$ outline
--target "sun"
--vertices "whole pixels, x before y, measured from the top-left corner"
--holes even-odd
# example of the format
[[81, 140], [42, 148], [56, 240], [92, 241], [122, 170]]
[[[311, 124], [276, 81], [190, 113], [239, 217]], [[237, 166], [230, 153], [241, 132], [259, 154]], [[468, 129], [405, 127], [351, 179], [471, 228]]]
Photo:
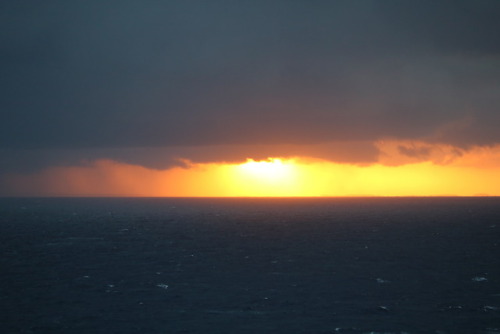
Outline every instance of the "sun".
[[293, 176], [293, 172], [294, 166], [290, 163], [284, 163], [281, 159], [277, 158], [271, 158], [261, 161], [255, 161], [252, 159], [247, 159], [247, 162], [241, 165], [240, 166], [241, 171], [251, 177], [265, 182], [274, 183], [281, 182], [288, 179]]
[[296, 193], [299, 176], [297, 166], [293, 160], [283, 160], [279, 158], [269, 158], [265, 160], [257, 161], [248, 158], [245, 163], [235, 166], [235, 175], [236, 185], [239, 189], [242, 195], [249, 196], [289, 196]]

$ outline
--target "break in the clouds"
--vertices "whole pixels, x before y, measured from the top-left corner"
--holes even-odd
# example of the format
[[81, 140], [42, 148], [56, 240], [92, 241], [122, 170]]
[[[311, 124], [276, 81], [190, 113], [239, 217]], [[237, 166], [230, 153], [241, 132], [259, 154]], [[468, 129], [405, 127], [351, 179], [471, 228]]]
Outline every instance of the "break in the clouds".
[[[0, 142], [5, 168], [60, 160], [69, 162], [103, 157], [152, 166], [168, 165], [178, 158], [225, 161], [258, 154], [254, 147], [261, 147], [260, 153], [287, 147], [285, 155], [303, 155], [308, 145], [312, 154], [338, 161], [376, 162], [377, 154], [372, 143], [385, 138], [447, 144], [465, 149], [472, 146], [500, 143], [500, 1], [487, 1], [66, 1], [13, 1], [0, 3]], [[417, 150], [402, 148], [399, 153], [422, 156], [428, 154], [425, 148]], [[353, 143], [367, 143], [354, 154], [342, 149]], [[165, 149], [163, 157], [153, 150]], [[201, 154], [199, 147], [210, 148]], [[212, 147], [226, 148], [223, 153]]]

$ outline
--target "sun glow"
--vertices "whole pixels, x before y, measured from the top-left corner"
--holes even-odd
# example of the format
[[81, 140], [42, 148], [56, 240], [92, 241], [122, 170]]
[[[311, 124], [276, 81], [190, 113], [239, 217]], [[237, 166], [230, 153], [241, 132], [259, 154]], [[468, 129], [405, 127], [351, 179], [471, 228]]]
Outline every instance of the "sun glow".
[[247, 162], [240, 165], [235, 165], [231, 178], [233, 184], [238, 186], [234, 188], [241, 191], [240, 196], [290, 196], [296, 194], [298, 189], [299, 169], [293, 160], [284, 160], [277, 158], [271, 158], [261, 161], [255, 161], [249, 158]]
[[14, 173], [0, 177], [0, 195], [19, 196], [149, 196], [186, 197], [292, 197], [327, 196], [444, 196], [453, 195], [464, 196], [487, 195], [500, 196], [500, 145], [492, 148], [479, 148], [456, 155], [453, 160], [433, 158], [411, 161], [407, 157], [405, 161], [390, 160], [364, 165], [344, 164], [315, 159], [297, 157], [292, 159], [280, 157], [257, 160], [248, 159], [241, 163], [192, 163], [188, 161], [186, 166], [160, 170], [108, 160], [99, 160], [83, 166], [64, 166], [54, 167], [30, 174]]
[[264, 161], [255, 161], [252, 159], [248, 159], [246, 163], [239, 166], [243, 172], [260, 179], [265, 179], [266, 181], [273, 182], [289, 178], [292, 173], [293, 175], [293, 166], [290, 162], [284, 163], [281, 159], [275, 158], [271, 158]]

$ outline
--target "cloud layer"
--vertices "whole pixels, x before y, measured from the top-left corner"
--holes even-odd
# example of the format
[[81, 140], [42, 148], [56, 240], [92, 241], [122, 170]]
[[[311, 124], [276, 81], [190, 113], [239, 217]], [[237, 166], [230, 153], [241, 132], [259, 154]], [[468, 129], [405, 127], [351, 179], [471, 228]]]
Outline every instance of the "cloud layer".
[[[363, 163], [377, 160], [373, 142], [388, 138], [449, 144], [463, 149], [479, 145], [492, 145], [500, 142], [500, 45], [497, 40], [500, 29], [500, 3], [496, 1], [248, 1], [119, 1], [73, 1], [69, 2], [5, 2], [0, 5], [0, 51], [3, 56], [0, 65], [0, 145], [4, 157], [3, 168], [15, 168], [28, 158], [31, 165], [100, 158], [106, 151], [107, 157], [155, 167], [170, 166], [177, 157], [206, 161], [238, 160], [243, 155], [258, 155], [255, 147], [261, 147], [261, 152], [284, 150], [280, 155], [320, 155], [331, 160]], [[425, 155], [425, 150], [401, 150], [408, 155]], [[163, 158], [156, 154], [143, 154], [148, 150], [164, 150]], [[356, 144], [358, 152], [344, 148]]]

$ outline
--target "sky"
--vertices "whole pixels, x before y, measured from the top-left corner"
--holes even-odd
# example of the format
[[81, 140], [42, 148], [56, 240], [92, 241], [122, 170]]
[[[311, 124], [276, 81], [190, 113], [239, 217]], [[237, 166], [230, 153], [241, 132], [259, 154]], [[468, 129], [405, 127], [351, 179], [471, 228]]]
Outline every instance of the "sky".
[[[500, 195], [500, 80], [500, 2], [495, 0], [463, 1], [360, 0], [356, 1], [216, 1], [144, 1], [3, 1], [0, 7], [0, 196], [324, 196]], [[237, 172], [257, 162], [259, 172]], [[278, 180], [280, 175], [289, 175], [287, 179]]]

